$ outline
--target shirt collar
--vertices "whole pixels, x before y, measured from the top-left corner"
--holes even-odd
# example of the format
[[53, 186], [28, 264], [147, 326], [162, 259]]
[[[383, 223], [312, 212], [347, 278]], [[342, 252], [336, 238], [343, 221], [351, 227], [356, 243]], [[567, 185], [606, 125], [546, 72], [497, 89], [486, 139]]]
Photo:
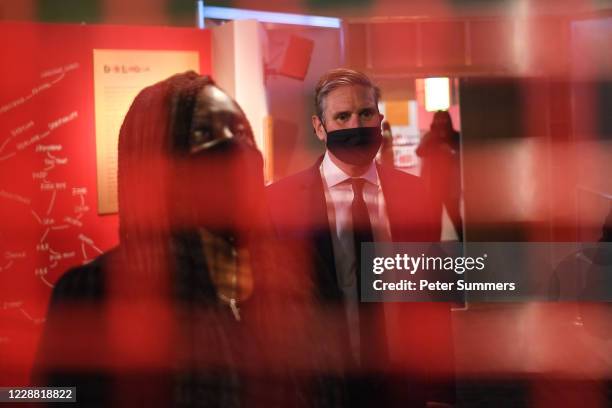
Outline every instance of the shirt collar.
[[[334, 164], [330, 157], [328, 152], [326, 152], [323, 159], [321, 166], [322, 173], [328, 187], [333, 187], [350, 179], [351, 177]], [[376, 186], [379, 186], [379, 180], [376, 168], [373, 161], [366, 172], [360, 178], [364, 179], [368, 182]]]

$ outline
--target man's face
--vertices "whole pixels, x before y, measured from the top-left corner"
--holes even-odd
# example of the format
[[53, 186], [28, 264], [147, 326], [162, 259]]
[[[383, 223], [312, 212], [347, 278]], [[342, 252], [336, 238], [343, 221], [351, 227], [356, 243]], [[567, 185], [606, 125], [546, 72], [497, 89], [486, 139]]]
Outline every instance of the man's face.
[[350, 86], [342, 86], [331, 91], [324, 100], [324, 111], [325, 129], [320, 119], [316, 115], [312, 117], [313, 126], [319, 139], [326, 142], [326, 135], [325, 128], [329, 133], [335, 130], [362, 127], [373, 127], [380, 126], [384, 115], [379, 114], [375, 98], [374, 90], [370, 88], [360, 85], [354, 85]]

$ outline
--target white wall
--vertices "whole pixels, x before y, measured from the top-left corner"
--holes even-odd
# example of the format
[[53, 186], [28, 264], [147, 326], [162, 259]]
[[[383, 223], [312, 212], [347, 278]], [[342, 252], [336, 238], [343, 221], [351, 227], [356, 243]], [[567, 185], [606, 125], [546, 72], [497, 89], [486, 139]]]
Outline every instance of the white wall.
[[264, 34], [260, 24], [254, 20], [237, 20], [212, 28], [212, 56], [213, 76], [218, 85], [234, 98], [243, 109], [252, 127], [257, 145], [264, 155], [264, 159], [267, 160], [264, 130], [264, 120], [269, 113], [264, 82], [263, 39]]

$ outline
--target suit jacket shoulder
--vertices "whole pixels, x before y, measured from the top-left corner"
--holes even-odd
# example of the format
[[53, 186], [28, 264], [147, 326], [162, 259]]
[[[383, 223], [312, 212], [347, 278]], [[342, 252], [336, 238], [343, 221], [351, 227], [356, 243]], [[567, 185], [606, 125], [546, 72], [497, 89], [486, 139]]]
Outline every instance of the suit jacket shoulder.
[[[377, 166], [382, 188], [386, 203], [393, 242], [439, 241], [441, 232], [441, 221], [437, 216], [441, 204], [432, 199], [420, 178], [391, 167]], [[329, 231], [323, 186], [318, 168], [319, 160], [314, 166], [279, 181], [267, 187], [267, 197], [270, 216], [277, 233], [281, 237], [294, 237], [305, 231]]]
[[293, 191], [298, 192], [305, 188], [312, 187], [312, 185], [316, 183], [316, 179], [319, 175], [318, 166], [317, 168], [316, 164], [308, 168], [299, 172], [283, 178], [266, 187], [267, 195], [275, 202], [280, 199], [291, 198], [291, 196], [287, 197], [287, 194]]
[[277, 233], [280, 237], [287, 236], [295, 238], [303, 238], [302, 234], [307, 231], [329, 230], [323, 186], [317, 163], [309, 168], [280, 180], [267, 187], [266, 192], [270, 217]]
[[441, 220], [437, 215], [441, 204], [431, 198], [421, 178], [387, 166], [378, 166], [378, 171], [385, 200], [392, 236], [394, 242], [427, 242], [440, 240]]
[[402, 171], [392, 167], [382, 165], [378, 165], [377, 170], [380, 178], [383, 185], [383, 189], [388, 188], [401, 189], [404, 195], [414, 197], [419, 197], [420, 200], [428, 199], [425, 186], [421, 178], [412, 174]]

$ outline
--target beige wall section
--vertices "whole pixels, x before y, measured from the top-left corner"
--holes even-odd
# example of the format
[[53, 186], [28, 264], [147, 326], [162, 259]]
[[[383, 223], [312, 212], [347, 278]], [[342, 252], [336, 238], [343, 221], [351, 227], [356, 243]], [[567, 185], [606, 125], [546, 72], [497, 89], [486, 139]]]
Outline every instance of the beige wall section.
[[265, 119], [268, 114], [268, 107], [265, 87], [263, 46], [265, 33], [259, 23], [254, 20], [240, 20], [227, 23], [212, 29], [213, 75], [216, 82], [238, 102], [244, 111], [252, 127], [257, 145], [264, 155], [264, 160], [268, 160], [264, 131]]

